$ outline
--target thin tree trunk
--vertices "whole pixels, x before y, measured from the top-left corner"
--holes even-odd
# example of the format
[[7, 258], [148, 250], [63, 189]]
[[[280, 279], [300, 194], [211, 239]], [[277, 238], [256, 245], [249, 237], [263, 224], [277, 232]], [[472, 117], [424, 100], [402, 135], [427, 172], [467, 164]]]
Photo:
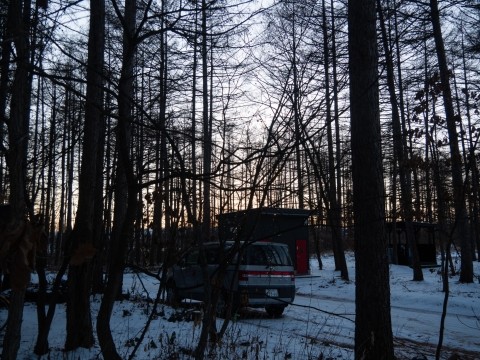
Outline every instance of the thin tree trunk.
[[[2, 30], [2, 52], [0, 66], [0, 152], [6, 151], [3, 146], [5, 137], [4, 126], [6, 122], [6, 114], [10, 76], [9, 78], [10, 64], [10, 57], [12, 45], [10, 39], [10, 31], [8, 28], [8, 20], [7, 23]], [[5, 183], [4, 176], [4, 170], [3, 166], [0, 166], [0, 194], [4, 194]]]
[[[66, 173], [67, 153], [66, 149], [67, 141], [66, 136], [63, 136], [62, 140], [61, 163], [61, 173], [60, 178], [61, 184], [60, 204], [59, 215], [58, 230], [58, 234], [55, 235], [55, 227], [53, 222], [51, 232], [55, 237], [55, 265], [61, 265], [61, 258], [63, 251], [64, 238], [66, 230], [66, 204], [67, 192], [66, 185], [67, 171]], [[54, 219], [53, 213], [51, 218]], [[53, 92], [56, 94], [56, 91]]]
[[[163, 24], [162, 29], [160, 49], [161, 56], [160, 73], [160, 112], [159, 116], [160, 138], [160, 173], [162, 179], [168, 179], [170, 173], [170, 169], [168, 148], [167, 125], [167, 112], [168, 72], [167, 61], [168, 57], [167, 36]], [[174, 240], [170, 234], [172, 206], [170, 196], [170, 180], [164, 180], [160, 189], [161, 194], [160, 211], [163, 206], [166, 210], [163, 215], [163, 223], [164, 225], [161, 238], [161, 242], [162, 246], [158, 249], [159, 251], [166, 246], [167, 248], [163, 254], [162, 263], [170, 265], [170, 260], [173, 256], [175, 247]]]
[[210, 189], [212, 146], [212, 139], [210, 131], [210, 119], [208, 110], [209, 106], [208, 77], [208, 62], [207, 39], [207, 4], [206, 0], [202, 0], [202, 6], [201, 10], [202, 18], [202, 24], [201, 28], [202, 34], [202, 52], [201, 50], [202, 62], [203, 110], [203, 152], [204, 150], [203, 159], [203, 219], [202, 221], [203, 225], [202, 236], [203, 240], [208, 240], [210, 237], [211, 215], [210, 197], [211, 193]]
[[427, 39], [425, 38], [423, 43], [424, 49], [424, 72], [425, 76], [424, 81], [425, 106], [423, 114], [424, 114], [424, 121], [425, 143], [425, 160], [426, 168], [425, 172], [426, 194], [426, 201], [427, 221], [431, 223], [433, 222], [432, 189], [434, 183], [432, 179], [430, 161], [431, 163], [430, 157], [431, 137], [429, 134], [429, 126], [430, 108], [429, 103], [430, 99], [429, 90], [428, 62], [428, 56]]
[[455, 116], [452, 99], [447, 61], [445, 52], [440, 21], [440, 17], [437, 0], [430, 0], [431, 15], [438, 62], [439, 63], [440, 77], [443, 90], [443, 98], [450, 145], [452, 179], [455, 209], [455, 232], [461, 243], [461, 259], [460, 282], [465, 283], [473, 283], [473, 266], [470, 237], [469, 237], [464, 185], [462, 174], [462, 158], [460, 154], [458, 142], [458, 135], [456, 126], [457, 116]]
[[322, 0], [322, 24], [324, 43], [323, 42], [324, 58], [325, 79], [327, 111], [326, 117], [327, 127], [327, 136], [329, 175], [327, 178], [328, 184], [326, 184], [328, 191], [328, 201], [330, 205], [328, 208], [329, 214], [328, 218], [332, 232], [332, 243], [334, 252], [335, 264], [335, 268], [341, 272], [341, 278], [347, 281], [349, 280], [343, 245], [343, 239], [341, 233], [341, 216], [337, 193], [341, 189], [337, 189], [335, 160], [333, 144], [332, 124], [333, 120], [331, 114], [330, 81], [330, 51], [328, 45], [328, 40], [327, 21], [325, 0]]
[[[38, 331], [37, 338], [34, 350], [34, 354], [41, 355], [45, 354], [49, 351], [48, 332], [50, 325], [47, 320], [47, 314], [45, 309], [46, 303], [47, 282], [45, 269], [47, 265], [48, 248], [45, 245], [45, 248], [37, 250], [39, 254], [36, 265], [36, 269], [39, 280], [39, 285], [37, 303], [37, 309]], [[56, 142], [55, 129], [57, 111], [54, 105], [53, 107], [50, 124], [49, 141], [50, 145], [47, 150], [44, 146], [40, 147], [49, 153], [46, 157], [49, 159], [47, 169], [47, 186], [45, 206], [45, 215], [46, 213], [45, 223], [49, 225], [53, 223], [54, 215], [54, 191], [49, 190], [54, 188], [52, 184], [54, 175], [54, 158], [53, 154]], [[55, 103], [57, 99], [55, 90], [54, 89], [53, 102]], [[45, 129], [44, 124], [41, 129]], [[43, 140], [43, 145], [45, 145]]]
[[72, 230], [73, 223], [72, 219], [73, 215], [73, 193], [74, 181], [75, 147], [75, 136], [76, 134], [74, 122], [74, 117], [72, 114], [73, 93], [67, 89], [66, 90], [65, 101], [67, 129], [65, 132], [68, 136], [66, 147], [67, 152], [66, 159], [66, 205], [66, 228], [65, 239], [68, 239]]
[[[207, 0], [202, 0], [201, 17], [201, 23], [202, 41], [201, 45], [202, 67], [202, 84], [203, 92], [202, 96], [203, 104], [202, 120], [203, 136], [203, 205], [202, 236], [199, 242], [204, 242], [210, 240], [211, 228], [211, 219], [210, 215], [211, 207], [211, 188], [210, 184], [211, 178], [212, 154], [212, 136], [210, 131], [212, 118], [211, 120], [209, 111], [208, 66], [207, 31]], [[216, 331], [214, 327], [215, 326], [211, 293], [211, 287], [209, 283], [205, 281], [205, 290], [206, 298], [205, 302], [207, 306], [202, 322], [202, 328], [195, 352], [195, 359], [203, 359], [205, 355], [205, 351], [209, 334]], [[208, 278], [205, 265], [203, 268], [203, 274], [204, 280]]]
[[97, 334], [102, 353], [106, 360], [120, 360], [121, 358], [117, 351], [110, 327], [110, 321], [114, 303], [122, 289], [123, 273], [128, 242], [133, 232], [133, 224], [137, 199], [135, 177], [133, 173], [133, 167], [130, 157], [131, 138], [130, 129], [132, 123], [134, 90], [133, 86], [134, 74], [134, 59], [136, 51], [135, 26], [136, 21], [136, 0], [126, 0], [125, 5], [124, 15], [121, 14], [115, 1], [114, 5], [118, 17], [124, 18], [123, 51], [122, 67], [117, 99], [119, 106], [119, 111], [117, 133], [117, 146], [118, 158], [116, 184], [114, 217], [114, 225], [112, 234], [108, 280], [97, 318]]
[[[342, 176], [341, 161], [342, 159], [341, 150], [340, 127], [339, 114], [338, 83], [337, 66], [336, 34], [334, 7], [334, 2], [331, 0], [330, 3], [332, 21], [331, 19], [332, 33], [332, 48], [331, 52], [332, 58], [332, 66], [333, 70], [332, 74], [333, 78], [333, 94], [334, 116], [333, 120], [335, 125], [335, 157], [336, 159], [335, 163], [336, 183], [336, 192], [337, 196], [335, 212], [339, 226], [338, 231], [341, 232], [342, 214]], [[342, 277], [347, 280], [349, 279], [348, 271], [345, 258], [344, 249], [344, 236], [339, 233], [339, 244], [338, 251], [340, 255], [340, 268], [342, 272]]]
[[[96, 178], [94, 208], [93, 233], [93, 244], [96, 250], [96, 255], [94, 259], [93, 280], [92, 287], [93, 293], [103, 293], [104, 289], [104, 277], [103, 277], [105, 261], [105, 237], [106, 231], [104, 227], [104, 215], [103, 192], [104, 176], [97, 174]], [[98, 130], [99, 131], [98, 142], [96, 165], [98, 170], [104, 168], [105, 141], [106, 143], [105, 137], [106, 127], [104, 118], [103, 117]], [[97, 171], [102, 173], [104, 172], [99, 170]]]
[[[475, 150], [478, 139], [474, 141], [475, 134], [474, 136], [471, 120], [470, 97], [470, 85], [467, 73], [465, 47], [462, 34], [462, 58], [463, 72], [465, 84], [465, 88], [464, 90], [466, 111], [468, 131], [467, 130], [469, 140], [468, 149], [468, 168], [470, 168], [471, 174], [471, 188], [470, 197], [471, 219], [472, 226], [471, 230], [473, 234], [472, 239], [476, 245], [478, 254], [476, 257], [479, 262], [480, 260], [480, 238], [479, 193], [479, 176], [480, 178]], [[475, 245], [472, 244], [472, 259], [475, 260]]]
[[297, 56], [296, 19], [295, 4], [293, 4], [292, 25], [292, 55], [291, 53], [293, 64], [292, 63], [293, 71], [293, 108], [295, 139], [295, 158], [297, 182], [298, 206], [299, 209], [304, 209], [304, 196], [303, 173], [303, 169], [301, 155], [301, 147], [302, 145], [301, 132], [300, 103], [299, 84], [298, 73]]
[[390, 101], [392, 109], [392, 122], [395, 157], [398, 161], [398, 168], [400, 179], [400, 184], [402, 205], [405, 221], [407, 243], [412, 255], [411, 263], [413, 270], [413, 281], [423, 281], [423, 273], [421, 267], [418, 250], [413, 227], [413, 218], [412, 199], [411, 195], [412, 191], [409, 171], [408, 170], [408, 157], [407, 152], [402, 143], [402, 137], [400, 118], [395, 88], [394, 71], [393, 60], [391, 55], [383, 13], [380, 0], [377, 0], [377, 5], [382, 35], [383, 45], [385, 53], [387, 73], [387, 83], [390, 96]]
[[[200, 242], [204, 242], [209, 240], [211, 232], [211, 215], [210, 217], [211, 205], [210, 199], [211, 193], [211, 185], [210, 187], [211, 175], [212, 139], [210, 131], [209, 103], [208, 74], [207, 28], [207, 0], [202, 0], [201, 5], [201, 25], [202, 41], [201, 46], [202, 68], [202, 82], [203, 92], [202, 96], [203, 102], [203, 162], [203, 203], [202, 234]], [[207, 346], [208, 337], [215, 329], [214, 317], [212, 312], [211, 285], [207, 282], [205, 287], [207, 310], [202, 322], [202, 327], [198, 343], [195, 352], [195, 358], [200, 360], [204, 358], [205, 350]], [[204, 278], [206, 278], [206, 267], [203, 266]]]
[[[197, 80], [198, 54], [198, 12], [195, 8], [195, 28], [194, 33], [195, 33], [193, 45], [193, 59], [192, 94], [192, 115], [191, 128], [192, 126], [191, 135], [191, 148], [192, 176], [193, 174], [192, 183], [192, 192], [193, 196], [191, 201], [192, 207], [192, 212], [195, 219], [189, 219], [191, 223], [197, 224], [198, 214], [197, 216], [198, 208], [197, 183], [196, 176], [197, 172], [196, 137], [197, 139], [196, 114]], [[197, 233], [199, 229], [193, 227], [193, 232]]]

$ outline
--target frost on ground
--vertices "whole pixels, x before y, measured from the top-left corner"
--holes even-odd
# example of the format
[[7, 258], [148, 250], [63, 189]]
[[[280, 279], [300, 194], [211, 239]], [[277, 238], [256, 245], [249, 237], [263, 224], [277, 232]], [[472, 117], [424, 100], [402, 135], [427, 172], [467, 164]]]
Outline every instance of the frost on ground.
[[[295, 303], [288, 307], [281, 319], [270, 319], [262, 310], [245, 309], [232, 321], [222, 342], [208, 351], [207, 359], [353, 359], [355, 278], [353, 255], [347, 254], [351, 282], [341, 280], [338, 272], [334, 271], [333, 258], [329, 254], [323, 256], [324, 270], [318, 270], [318, 261], [311, 259], [311, 276], [298, 277], [296, 281], [297, 291]], [[130, 294], [129, 300], [116, 302], [110, 326], [118, 349], [124, 359], [129, 359], [135, 346], [139, 346], [133, 359], [190, 359], [199, 337], [200, 327], [191, 314], [198, 309], [199, 304], [185, 304], [177, 310], [162, 304], [157, 307], [147, 333], [139, 345], [140, 335], [153, 309], [152, 300], [156, 297], [159, 285], [157, 280], [144, 274], [126, 273], [124, 281], [124, 291]], [[444, 296], [439, 268], [424, 268], [424, 282], [412, 282], [412, 269], [406, 266], [390, 265], [392, 327], [395, 344], [395, 353], [398, 359], [433, 359], [438, 341], [442, 307]], [[459, 284], [457, 275], [450, 278], [450, 293], [441, 359], [447, 359], [455, 353], [468, 360], [480, 359], [480, 281], [473, 284]], [[65, 306], [61, 303], [57, 308], [49, 338], [51, 353], [41, 359], [102, 359], [99, 347], [66, 353], [62, 350], [65, 339]], [[27, 303], [25, 307], [19, 359], [39, 359], [33, 353], [37, 330], [35, 303]], [[91, 299], [94, 320], [102, 298], [97, 295]], [[477, 279], [480, 272], [480, 262], [474, 262]], [[7, 314], [5, 309], [0, 309], [0, 319], [4, 320]], [[217, 328], [221, 327], [222, 319], [217, 319]]]

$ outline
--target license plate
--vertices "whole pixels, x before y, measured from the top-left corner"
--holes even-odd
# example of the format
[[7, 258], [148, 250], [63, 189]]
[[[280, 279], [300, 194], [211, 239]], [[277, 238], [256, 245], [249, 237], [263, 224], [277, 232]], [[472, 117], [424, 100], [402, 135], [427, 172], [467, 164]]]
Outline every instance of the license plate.
[[266, 289], [266, 295], [269, 297], [278, 297], [278, 290], [276, 289]]

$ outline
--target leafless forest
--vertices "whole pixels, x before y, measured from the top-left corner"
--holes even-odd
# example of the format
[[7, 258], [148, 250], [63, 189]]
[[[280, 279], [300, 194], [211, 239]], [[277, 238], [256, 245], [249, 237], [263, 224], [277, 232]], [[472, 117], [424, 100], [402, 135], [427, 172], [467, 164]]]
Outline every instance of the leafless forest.
[[[451, 248], [461, 254], [460, 282], [474, 282], [473, 262], [480, 258], [479, 196], [480, 76], [480, 4], [478, 0], [123, 0], [11, 0], [0, 2], [1, 55], [0, 76], [0, 286], [8, 291], [9, 315], [4, 331], [3, 359], [16, 359], [26, 287], [33, 268], [39, 274], [37, 355], [48, 353], [48, 333], [55, 309], [55, 299], [63, 275], [68, 276], [65, 350], [92, 346], [96, 335], [105, 359], [119, 359], [109, 328], [109, 319], [122, 282], [122, 274], [126, 264], [146, 268], [169, 266], [187, 245], [216, 238], [217, 214], [262, 207], [309, 209], [311, 255], [332, 248], [341, 277], [348, 279], [343, 250], [355, 244], [357, 268], [356, 356], [368, 359], [394, 359], [389, 317], [386, 223], [404, 222], [412, 259], [412, 280], [423, 281], [412, 223], [435, 223], [438, 249], [444, 256], [445, 291], [448, 297], [448, 266]], [[92, 326], [89, 299], [91, 292], [104, 294], [95, 330]], [[203, 358], [207, 339], [218, 336], [207, 318], [202, 329], [205, 335], [194, 356]], [[46, 284], [45, 269], [55, 270], [57, 277], [53, 284]]]

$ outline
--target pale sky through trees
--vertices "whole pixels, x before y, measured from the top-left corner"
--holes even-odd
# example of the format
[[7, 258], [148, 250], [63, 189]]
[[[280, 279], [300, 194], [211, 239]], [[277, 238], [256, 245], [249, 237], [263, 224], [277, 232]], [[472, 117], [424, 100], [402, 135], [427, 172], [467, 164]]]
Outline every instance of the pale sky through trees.
[[[10, 203], [15, 212], [11, 226], [44, 226], [46, 246], [33, 247], [41, 264], [36, 274], [41, 277], [45, 268], [68, 269], [78, 265], [78, 283], [86, 286], [77, 298], [90, 305], [90, 290], [105, 289], [105, 269], [117, 269], [108, 277], [120, 283], [124, 263], [146, 268], [164, 266], [175, 261], [186, 247], [217, 237], [217, 215], [256, 207], [291, 208], [310, 211], [309, 255], [320, 261], [323, 253], [331, 250], [342, 281], [348, 281], [344, 250], [352, 249], [359, 233], [354, 182], [366, 177], [368, 161], [353, 175], [359, 163], [367, 157], [377, 157], [378, 182], [364, 184], [363, 190], [374, 190], [371, 198], [381, 210], [365, 229], [380, 229], [374, 240], [385, 245], [384, 223], [436, 223], [437, 249], [444, 256], [444, 287], [456, 265], [450, 257], [470, 245], [472, 258], [480, 259], [480, 71], [479, 39], [480, 1], [439, 1], [440, 30], [436, 24], [435, 1], [386, 0], [368, 1], [370, 11], [381, 9], [384, 28], [371, 16], [372, 75], [363, 94], [372, 92], [375, 101], [361, 101], [352, 116], [352, 105], [361, 95], [351, 97], [351, 38], [365, 33], [349, 34], [348, 15], [354, 0], [179, 0], [127, 1], [105, 0], [105, 20], [102, 2], [59, 0], [46, 1], [11, 0], [0, 5], [2, 40], [0, 64], [0, 204]], [[379, 117], [379, 136], [363, 136], [362, 142], [379, 151], [377, 156], [365, 155], [353, 163], [351, 119], [368, 107], [377, 109], [377, 80], [378, 84], [378, 109], [355, 122], [360, 131]], [[403, 235], [395, 226], [389, 248], [396, 263]], [[106, 32], [98, 49], [87, 51], [96, 38], [89, 30], [93, 22]], [[82, 182], [87, 158], [100, 170]], [[83, 237], [75, 228], [85, 217], [90, 219]], [[72, 265], [79, 248], [83, 260]], [[15, 309], [21, 310], [22, 296], [18, 296]], [[363, 244], [373, 243], [368, 233]], [[79, 193], [87, 187], [88, 197]], [[206, 306], [212, 313], [214, 301]], [[92, 61], [93, 54], [105, 55]]]

